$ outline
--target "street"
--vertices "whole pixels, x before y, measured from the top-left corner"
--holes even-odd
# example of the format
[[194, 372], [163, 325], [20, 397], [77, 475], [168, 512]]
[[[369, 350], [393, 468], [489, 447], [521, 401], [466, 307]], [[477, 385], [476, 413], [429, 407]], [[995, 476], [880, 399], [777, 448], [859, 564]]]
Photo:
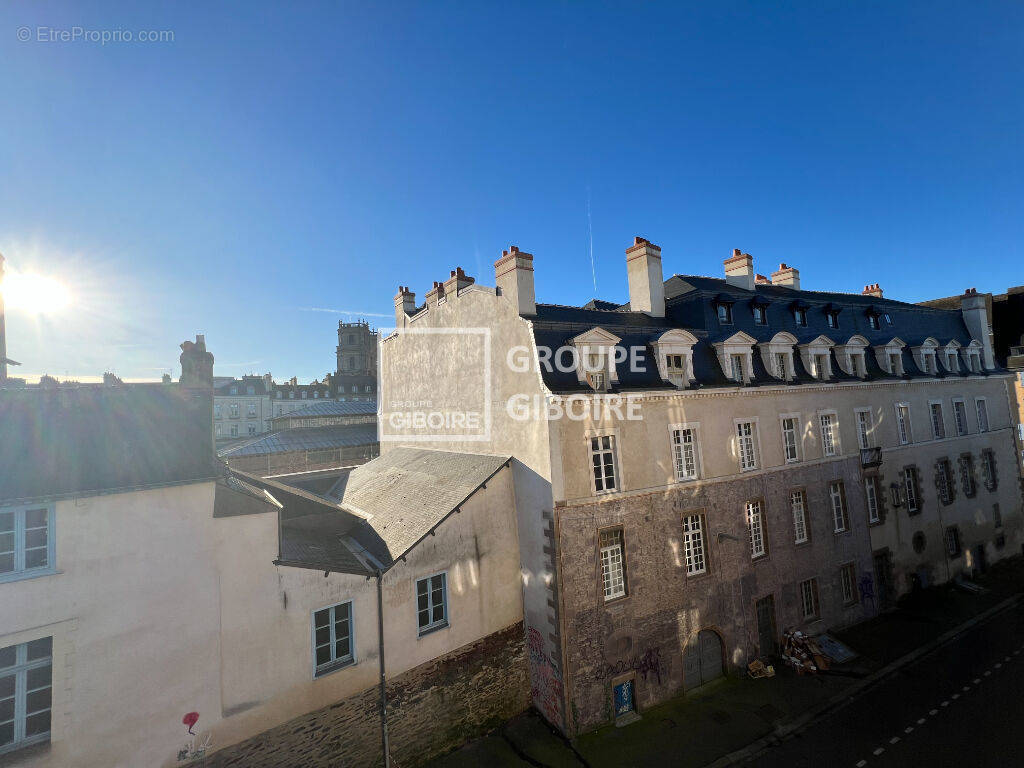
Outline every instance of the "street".
[[1024, 749], [1024, 730], [1019, 726], [1024, 709], [1021, 692], [1024, 681], [1024, 607], [1019, 606], [971, 629], [947, 645], [917, 661], [792, 738], [766, 750], [749, 762], [757, 766], [832, 766], [848, 768], [873, 768], [877, 766], [1020, 766]]

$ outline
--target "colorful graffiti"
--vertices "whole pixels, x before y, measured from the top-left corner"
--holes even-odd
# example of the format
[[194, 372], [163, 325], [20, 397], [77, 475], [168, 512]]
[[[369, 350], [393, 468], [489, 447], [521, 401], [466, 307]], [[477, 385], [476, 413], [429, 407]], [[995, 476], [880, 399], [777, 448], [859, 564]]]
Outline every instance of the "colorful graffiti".
[[531, 626], [527, 632], [527, 648], [529, 656], [529, 665], [531, 688], [531, 699], [534, 705], [547, 720], [558, 727], [562, 727], [562, 714], [563, 686], [561, 677], [545, 650], [545, 645], [542, 635]]
[[612, 663], [605, 661], [598, 668], [597, 677], [603, 679], [619, 675], [632, 671], [640, 675], [646, 682], [649, 675], [654, 675], [657, 679], [657, 684], [661, 684], [662, 666], [659, 647], [653, 647], [647, 649], [644, 653]]

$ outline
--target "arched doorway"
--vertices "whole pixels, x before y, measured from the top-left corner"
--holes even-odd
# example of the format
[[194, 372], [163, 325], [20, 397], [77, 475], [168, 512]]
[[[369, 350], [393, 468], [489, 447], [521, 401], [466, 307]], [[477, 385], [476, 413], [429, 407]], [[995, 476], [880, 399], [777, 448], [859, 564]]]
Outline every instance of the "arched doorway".
[[698, 633], [697, 637], [688, 644], [684, 654], [684, 690], [691, 690], [723, 676], [724, 672], [723, 663], [723, 649], [722, 642], [718, 634], [712, 630], [703, 630]]

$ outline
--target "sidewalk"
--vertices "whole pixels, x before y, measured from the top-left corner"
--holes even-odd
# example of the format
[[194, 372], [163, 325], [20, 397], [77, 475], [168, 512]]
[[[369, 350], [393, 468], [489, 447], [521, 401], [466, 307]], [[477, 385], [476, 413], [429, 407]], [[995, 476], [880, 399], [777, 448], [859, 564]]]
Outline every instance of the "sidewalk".
[[434, 768], [460, 768], [477, 765], [510, 766], [532, 765], [565, 768], [660, 764], [701, 767], [775, 733], [777, 728], [798, 719], [897, 660], [1024, 590], [1024, 560], [1019, 557], [997, 564], [977, 582], [989, 590], [983, 594], [969, 594], [950, 585], [928, 590], [901, 603], [899, 609], [833, 634], [861, 655], [856, 660], [833, 667], [829, 674], [797, 676], [790, 668], [776, 663], [777, 676], [769, 679], [726, 678], [696, 692], [645, 710], [637, 722], [622, 728], [607, 726], [574, 739], [571, 744], [550, 729], [533, 710], [518, 716], [487, 736], [431, 763]]

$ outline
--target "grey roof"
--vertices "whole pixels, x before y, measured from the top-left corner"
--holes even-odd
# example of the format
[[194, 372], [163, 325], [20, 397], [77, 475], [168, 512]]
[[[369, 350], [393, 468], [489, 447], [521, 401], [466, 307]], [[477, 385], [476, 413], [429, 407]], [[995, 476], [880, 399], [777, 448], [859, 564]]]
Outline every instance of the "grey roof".
[[369, 415], [377, 413], [377, 401], [337, 401], [329, 400], [327, 401], [316, 401], [300, 409], [273, 417], [274, 420], [279, 419], [322, 416]]
[[218, 451], [218, 457], [227, 458], [280, 453], [303, 450], [313, 450], [370, 445], [378, 442], [377, 428], [375, 424], [337, 425], [331, 426], [288, 429], [271, 432], [241, 444], [231, 445]]

